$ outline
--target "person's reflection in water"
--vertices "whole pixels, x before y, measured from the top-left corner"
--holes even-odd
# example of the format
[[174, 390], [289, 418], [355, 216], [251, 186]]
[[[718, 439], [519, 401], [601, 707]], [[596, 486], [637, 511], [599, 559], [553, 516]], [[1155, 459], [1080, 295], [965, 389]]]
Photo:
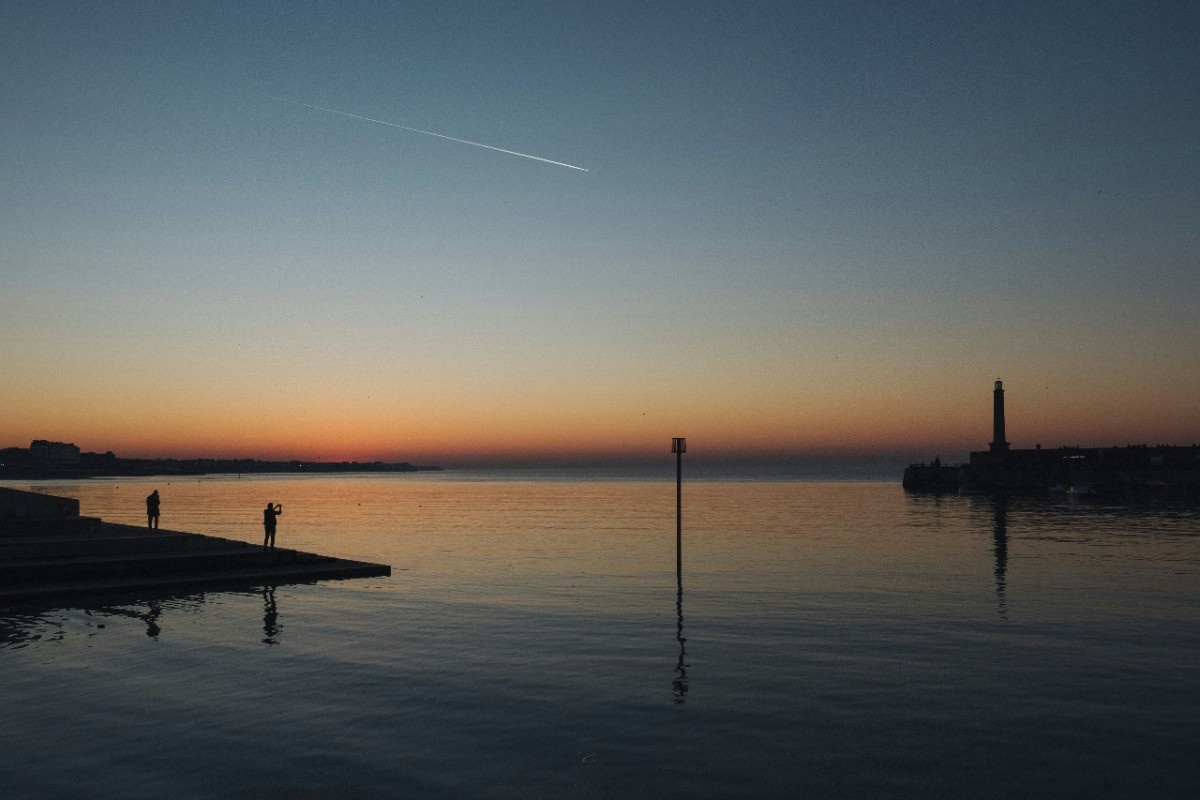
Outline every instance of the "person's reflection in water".
[[162, 604], [156, 599], [146, 600], [147, 612], [142, 612], [114, 606], [108, 606], [98, 607], [94, 609], [96, 613], [109, 616], [116, 616], [139, 620], [146, 624], [146, 636], [157, 640], [162, 632], [158, 622], [163, 612]]
[[994, 569], [997, 603], [997, 612], [1002, 618], [1007, 620], [1006, 583], [1007, 557], [1007, 498], [998, 496], [993, 499], [993, 545], [995, 564]]
[[161, 633], [161, 629], [158, 624], [158, 620], [162, 613], [162, 607], [158, 602], [153, 600], [148, 602], [149, 610], [142, 618], [145, 622], [147, 626], [146, 635], [151, 638], [157, 639]]
[[281, 627], [278, 623], [278, 613], [275, 595], [275, 587], [269, 586], [263, 588], [264, 611], [263, 620], [264, 637], [261, 642], [269, 646], [277, 644]]

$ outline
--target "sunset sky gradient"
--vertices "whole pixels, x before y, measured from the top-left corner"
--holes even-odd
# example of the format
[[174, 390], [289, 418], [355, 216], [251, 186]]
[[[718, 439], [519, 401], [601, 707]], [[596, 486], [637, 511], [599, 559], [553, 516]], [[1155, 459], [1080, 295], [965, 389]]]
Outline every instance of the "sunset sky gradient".
[[[688, 436], [690, 457], [798, 460], [959, 458], [989, 441], [993, 380], [1008, 389], [1008, 437], [1015, 447], [1200, 442], [1200, 46], [1200, 5], [1194, 2], [458, 3], [314, 3], [7, 2], [0, 6], [0, 447], [46, 438], [125, 456], [196, 456], [405, 461], [454, 465], [634, 461], [668, 454], [671, 436]], [[296, 104], [303, 103], [584, 167], [586, 173]]]

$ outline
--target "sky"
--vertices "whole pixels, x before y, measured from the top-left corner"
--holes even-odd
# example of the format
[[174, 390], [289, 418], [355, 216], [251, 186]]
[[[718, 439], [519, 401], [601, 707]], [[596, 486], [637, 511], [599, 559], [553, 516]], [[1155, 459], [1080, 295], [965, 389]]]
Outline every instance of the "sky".
[[1003, 379], [1012, 447], [1200, 442], [1200, 47], [1200, 3], [1189, 2], [462, 2], [0, 2], [0, 26], [0, 447], [47, 438], [125, 457], [235, 457], [405, 461], [453, 466], [620, 463], [670, 458], [670, 438], [687, 436], [690, 458], [812, 462], [956, 459], [988, 445], [993, 381]]

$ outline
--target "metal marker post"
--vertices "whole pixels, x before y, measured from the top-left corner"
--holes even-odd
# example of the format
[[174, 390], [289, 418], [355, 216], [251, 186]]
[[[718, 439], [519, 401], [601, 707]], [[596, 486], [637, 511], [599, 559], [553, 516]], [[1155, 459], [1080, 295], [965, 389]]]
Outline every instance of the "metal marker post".
[[681, 548], [681, 532], [682, 528], [681, 503], [682, 496], [681, 488], [682, 455], [686, 450], [686, 438], [672, 438], [672, 452], [677, 455], [677, 573], [681, 580], [682, 571]]

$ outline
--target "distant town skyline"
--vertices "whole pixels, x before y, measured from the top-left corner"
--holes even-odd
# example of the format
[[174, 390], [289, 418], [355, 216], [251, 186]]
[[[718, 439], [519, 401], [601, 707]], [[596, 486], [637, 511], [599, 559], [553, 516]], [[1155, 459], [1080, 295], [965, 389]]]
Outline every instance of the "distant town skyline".
[[673, 436], [688, 436], [689, 458], [778, 462], [950, 460], [988, 446], [993, 381], [1008, 389], [1008, 437], [1014, 448], [1194, 443], [1200, 436], [1199, 314], [1200, 124], [1200, 5], [1193, 2], [763, 3], [381, 4], [352, 1], [285, 4], [7, 3], [0, 14], [0, 336], [0, 445], [47, 439], [126, 456], [433, 463], [438, 465], [642, 463], [659, 458]]

